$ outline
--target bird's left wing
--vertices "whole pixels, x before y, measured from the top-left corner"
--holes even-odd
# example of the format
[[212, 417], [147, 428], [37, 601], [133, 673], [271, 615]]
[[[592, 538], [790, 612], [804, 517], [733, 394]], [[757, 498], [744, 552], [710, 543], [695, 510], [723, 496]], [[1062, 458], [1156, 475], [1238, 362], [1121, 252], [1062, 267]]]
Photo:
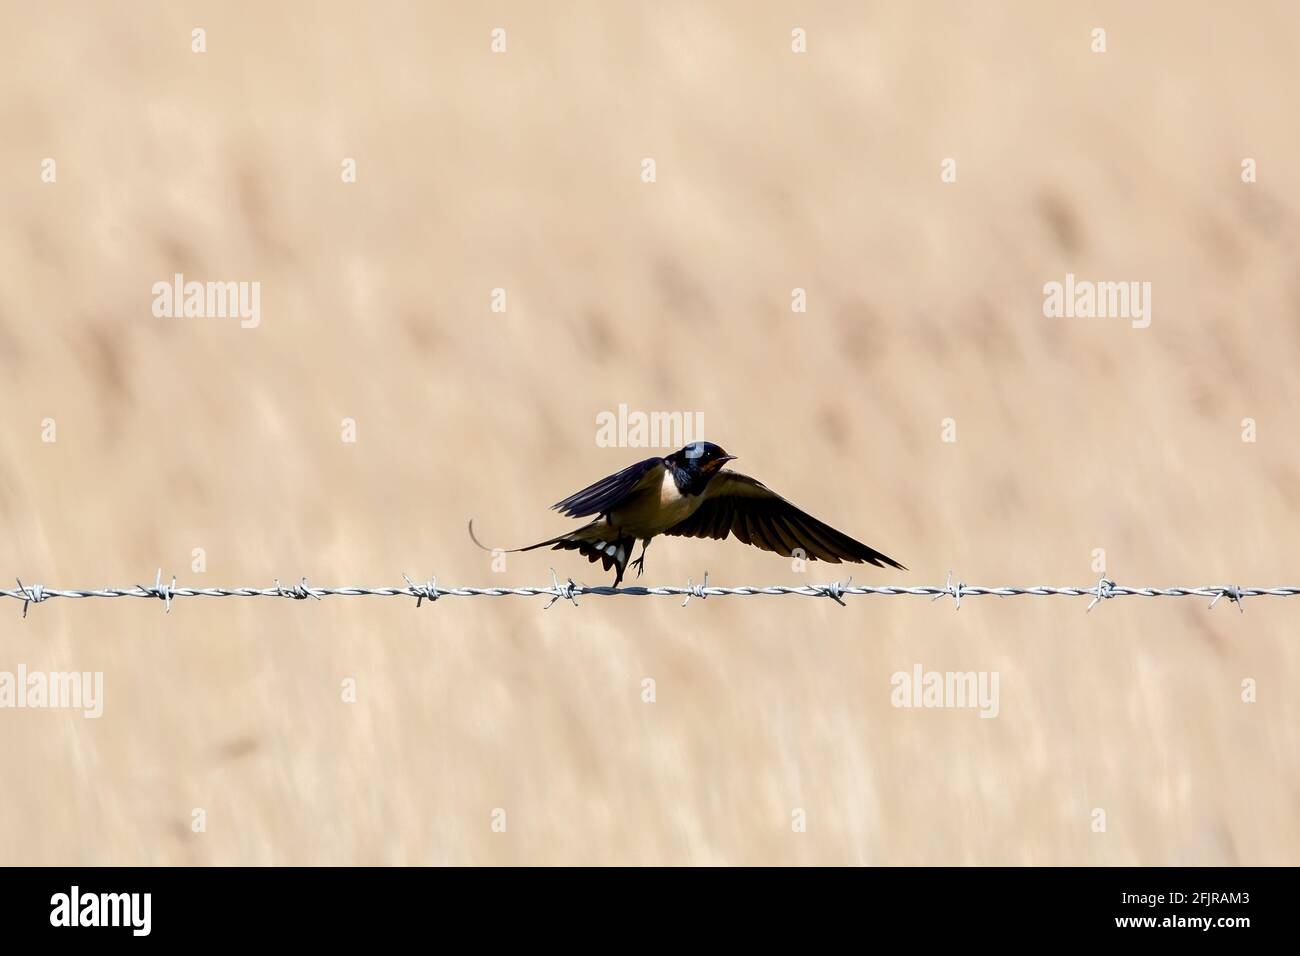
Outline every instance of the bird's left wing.
[[808, 559], [838, 563], [844, 561], [905, 569], [903, 565], [809, 515], [753, 478], [731, 471], [722, 471], [711, 481], [705, 493], [705, 500], [692, 515], [664, 532], [669, 535], [721, 539], [733, 534], [744, 543], [785, 556], [792, 556], [797, 548]]
[[662, 477], [664, 458], [654, 457], [637, 463], [598, 481], [551, 506], [568, 517], [584, 517], [604, 513], [616, 507], [643, 483]]

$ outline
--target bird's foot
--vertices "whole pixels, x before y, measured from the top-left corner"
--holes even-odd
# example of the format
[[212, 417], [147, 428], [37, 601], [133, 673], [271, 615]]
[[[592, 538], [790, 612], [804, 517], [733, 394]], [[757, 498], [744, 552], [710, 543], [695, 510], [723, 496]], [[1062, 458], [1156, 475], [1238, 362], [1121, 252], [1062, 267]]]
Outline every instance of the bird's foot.
[[645, 558], [643, 553], [641, 557], [630, 562], [630, 566], [636, 568], [636, 577], [641, 578], [644, 568], [644, 562]]

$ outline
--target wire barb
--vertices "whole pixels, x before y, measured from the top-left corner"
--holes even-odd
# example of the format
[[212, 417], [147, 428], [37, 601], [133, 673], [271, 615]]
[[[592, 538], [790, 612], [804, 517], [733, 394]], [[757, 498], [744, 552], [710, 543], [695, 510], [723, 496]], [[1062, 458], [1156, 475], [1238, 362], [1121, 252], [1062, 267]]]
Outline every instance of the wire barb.
[[1243, 600], [1244, 596], [1240, 587], [1235, 585], [1219, 589], [1219, 592], [1210, 603], [1209, 608], [1213, 609], [1220, 599], [1225, 596], [1229, 597], [1230, 602], [1235, 603], [1240, 613], [1244, 613], [1244, 609]]
[[151, 589], [143, 586], [137, 586], [139, 590], [143, 592], [142, 596], [152, 596], [157, 597], [164, 601], [166, 614], [170, 612], [170, 604], [176, 588], [176, 579], [173, 575], [170, 585], [165, 584], [162, 579], [162, 570], [158, 567], [155, 583]]
[[830, 584], [819, 586], [823, 594], [833, 600], [842, 607], [848, 607], [842, 597], [845, 588], [851, 586], [852, 580], [851, 575], [848, 580], [842, 584], [838, 581], [831, 582]]
[[43, 587], [39, 584], [28, 587], [23, 584], [20, 579], [16, 579], [19, 589], [22, 595], [23, 605], [23, 618], [27, 618], [28, 608], [29, 604], [38, 604], [46, 598]]
[[687, 588], [687, 592], [681, 606], [685, 607], [693, 597], [697, 597], [701, 600], [705, 600], [708, 596], [706, 590], [708, 587], [708, 570], [704, 574], [702, 585], [694, 585], [692, 579], [688, 576]]
[[426, 585], [416, 585], [409, 576], [403, 573], [403, 576], [407, 582], [410, 593], [417, 597], [417, 610], [421, 605], [423, 600], [427, 599], [435, 603], [440, 596], [436, 584], [436, 577], [431, 577]]
[[1095, 596], [1086, 609], [1089, 613], [1101, 600], [1107, 600], [1114, 597], [1113, 590], [1115, 586], [1115, 582], [1109, 579], [1103, 574], [1093, 592]]
[[569, 600], [575, 607], [579, 606], [575, 594], [586, 592], [586, 588], [575, 583], [570, 577], [565, 584], [561, 584], [554, 568], [550, 568], [553, 584], [550, 591], [552, 595], [551, 600], [544, 606], [544, 610], [548, 609], [560, 599]]
[[952, 571], [949, 570], [943, 589], [932, 598], [932, 602], [946, 596], [953, 596], [955, 603], [954, 610], [960, 610], [961, 599], [966, 590], [966, 584], [959, 582], [954, 585], [952, 581]]
[[[304, 576], [299, 583], [290, 588], [286, 588], [281, 585], [278, 578], [275, 582], [275, 589], [280, 597], [290, 597], [296, 600], [304, 600], [310, 597], [318, 601], [322, 598], [315, 593], [308, 583]], [[324, 593], [331, 593], [327, 589]]]

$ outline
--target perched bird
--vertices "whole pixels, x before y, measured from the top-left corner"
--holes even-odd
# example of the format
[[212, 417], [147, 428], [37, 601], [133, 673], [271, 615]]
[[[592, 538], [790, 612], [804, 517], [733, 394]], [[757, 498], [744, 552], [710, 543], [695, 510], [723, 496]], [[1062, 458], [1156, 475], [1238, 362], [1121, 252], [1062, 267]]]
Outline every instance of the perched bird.
[[741, 542], [788, 557], [799, 551], [806, 560], [861, 563], [905, 569], [900, 563], [810, 516], [753, 478], [723, 468], [726, 462], [736, 459], [714, 443], [697, 441], [665, 457], [646, 459], [596, 482], [555, 504], [553, 508], [572, 518], [595, 517], [590, 523], [563, 535], [512, 551], [519, 552], [545, 548], [576, 550], [593, 562], [600, 560], [605, 570], [616, 568], [615, 587], [620, 583], [637, 539], [642, 540], [642, 555], [632, 563], [639, 577], [644, 569], [645, 552], [652, 538], [662, 534], [723, 540], [733, 533]]

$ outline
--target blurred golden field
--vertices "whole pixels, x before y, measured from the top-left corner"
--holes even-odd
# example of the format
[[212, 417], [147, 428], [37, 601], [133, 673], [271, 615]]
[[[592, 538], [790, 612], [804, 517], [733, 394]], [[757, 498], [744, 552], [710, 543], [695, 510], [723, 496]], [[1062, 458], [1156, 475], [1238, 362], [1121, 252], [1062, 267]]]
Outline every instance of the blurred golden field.
[[[152, 584], [157, 567], [184, 585], [402, 584], [401, 576], [478, 586], [608, 580], [575, 554], [513, 554], [499, 573], [464, 533], [468, 517], [492, 544], [529, 544], [567, 528], [550, 503], [654, 450], [597, 447], [596, 415], [619, 408], [697, 412], [737, 464], [820, 517], [904, 562], [911, 570], [807, 566], [729, 542], [658, 539], [641, 583], [800, 584], [847, 578], [863, 583], [1094, 584], [1093, 549], [1105, 549], [1109, 577], [1128, 585], [1299, 584], [1300, 460], [1295, 418], [1300, 347], [1300, 137], [1295, 4], [787, 3], [0, 3], [0, 205], [0, 575], [55, 587]], [[0, 864], [1298, 864], [1300, 602], [1123, 598], [1085, 613], [1086, 598], [880, 598], [718, 597], [703, 601], [586, 597], [578, 608], [525, 598], [258, 600], [53, 600], [29, 609], [0, 600], [0, 670], [103, 671], [105, 714], [0, 709]], [[916, 666], [1000, 674], [1000, 715], [892, 707], [890, 675]], [[1043, 317], [1043, 284], [1066, 276], [1153, 284], [1153, 323]], [[261, 283], [261, 323], [154, 317], [150, 287], [173, 276]], [[791, 312], [792, 289], [806, 289], [807, 313]]]

